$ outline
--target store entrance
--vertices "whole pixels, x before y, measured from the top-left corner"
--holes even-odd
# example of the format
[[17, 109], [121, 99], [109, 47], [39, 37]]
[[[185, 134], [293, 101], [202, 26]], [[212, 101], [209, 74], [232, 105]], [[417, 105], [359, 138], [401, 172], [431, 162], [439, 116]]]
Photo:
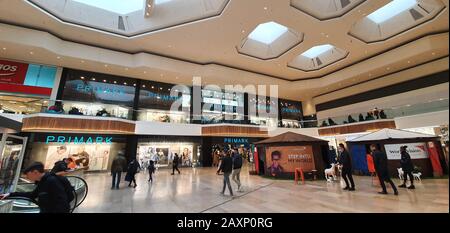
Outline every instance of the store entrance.
[[259, 138], [231, 138], [215, 137], [210, 138], [203, 138], [203, 157], [202, 159], [204, 167], [218, 167], [221, 156], [227, 153], [232, 149], [242, 155], [243, 159], [243, 167], [248, 166], [250, 169], [250, 171], [255, 169], [254, 163], [255, 143], [263, 139]]

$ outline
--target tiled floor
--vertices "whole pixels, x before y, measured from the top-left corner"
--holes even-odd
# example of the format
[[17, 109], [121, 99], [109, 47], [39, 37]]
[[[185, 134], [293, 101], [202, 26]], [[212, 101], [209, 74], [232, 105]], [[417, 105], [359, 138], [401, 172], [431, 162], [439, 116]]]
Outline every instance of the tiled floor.
[[[169, 170], [158, 170], [153, 184], [147, 183], [147, 173], [141, 173], [137, 175], [138, 185], [136, 189], [126, 187], [126, 183], [122, 181], [120, 190], [110, 190], [111, 178], [109, 174], [90, 174], [84, 175], [89, 185], [89, 194], [86, 200], [75, 212], [128, 213], [167, 213], [178, 212], [197, 213], [201, 212], [212, 213], [225, 213], [229, 212], [246, 213], [273, 213], [336, 213], [361, 212], [389, 213], [398, 212], [407, 213], [414, 212], [449, 213], [449, 186], [448, 179], [428, 179], [416, 184], [417, 189], [413, 191], [401, 189], [399, 196], [389, 195], [385, 196], [377, 194], [379, 187], [372, 186], [371, 177], [355, 177], [357, 192], [345, 192], [341, 190], [340, 183], [328, 183], [324, 181], [307, 182], [303, 185], [295, 185], [293, 181], [283, 181], [267, 179], [261, 177], [248, 175], [248, 172], [242, 172], [241, 179], [244, 185], [244, 193], [234, 192], [239, 196], [233, 199], [219, 194], [222, 187], [222, 176], [216, 175], [214, 169], [206, 168], [183, 169], [181, 175], [171, 176]], [[232, 187], [236, 188], [234, 182]]]

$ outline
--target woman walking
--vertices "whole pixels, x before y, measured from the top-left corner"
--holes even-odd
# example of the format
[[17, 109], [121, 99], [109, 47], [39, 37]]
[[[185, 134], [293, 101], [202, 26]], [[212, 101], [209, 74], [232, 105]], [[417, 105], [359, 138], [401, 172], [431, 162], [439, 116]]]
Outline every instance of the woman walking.
[[134, 188], [138, 187], [137, 186], [136, 180], [135, 177], [136, 173], [137, 173], [139, 168], [139, 164], [137, 160], [135, 159], [133, 159], [128, 166], [127, 173], [125, 179], [125, 181], [128, 181], [129, 183], [128, 187], [131, 187], [132, 183], [134, 183]]

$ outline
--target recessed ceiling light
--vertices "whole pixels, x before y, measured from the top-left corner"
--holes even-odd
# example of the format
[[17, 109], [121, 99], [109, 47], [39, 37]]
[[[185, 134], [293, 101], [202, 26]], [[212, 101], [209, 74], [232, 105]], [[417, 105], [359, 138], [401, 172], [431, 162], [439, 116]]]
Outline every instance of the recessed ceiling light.
[[161, 77], [165, 76], [163, 75], [165, 74], [160, 74]]
[[82, 76], [83, 77], [79, 77], [83, 80], [86, 78]]
[[435, 53], [434, 51], [432, 54], [433, 56], [437, 54]]
[[93, 81], [96, 81], [96, 79], [94, 78], [90, 79]]
[[264, 10], [268, 10], [268, 7], [264, 7]]
[[127, 71], [130, 69], [126, 68], [124, 69]]
[[57, 56], [57, 59], [61, 59], [61, 57], [59, 56]]
[[127, 83], [125, 82], [122, 84], [127, 85]]
[[103, 66], [108, 67], [108, 65], [106, 64]]
[[4, 47], [1, 49], [5, 50], [8, 49]]
[[81, 59], [81, 63], [84, 63], [86, 61], [82, 60]]
[[104, 80], [102, 81], [106, 83], [107, 81], [108, 80]]
[[114, 81], [115, 84], [117, 84], [117, 81]]
[[407, 61], [408, 64], [412, 63], [410, 62], [412, 61]]
[[144, 88], [147, 86], [145, 85], [141, 86]]
[[146, 72], [148, 71], [144, 71], [144, 74], [148, 73]]
[[32, 51], [28, 52], [32, 55], [35, 53]]
[[389, 70], [392, 68], [388, 67], [385, 69]]

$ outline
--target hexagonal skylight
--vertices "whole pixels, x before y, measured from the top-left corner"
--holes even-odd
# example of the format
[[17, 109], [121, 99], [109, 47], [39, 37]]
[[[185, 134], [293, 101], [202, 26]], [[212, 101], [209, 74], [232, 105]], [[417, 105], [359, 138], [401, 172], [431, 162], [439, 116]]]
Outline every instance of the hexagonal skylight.
[[272, 21], [272, 22], [263, 23], [259, 25], [243, 40], [241, 44], [237, 49], [239, 53], [243, 54], [260, 59], [264, 60], [277, 58], [303, 41], [303, 33], [299, 33], [282, 25]]
[[326, 20], [342, 16], [350, 11], [366, 0], [291, 0], [291, 6], [318, 19], [321, 20]]
[[[145, 0], [125, 0], [127, 1], [119, 0], [74, 0], [74, 1], [85, 4], [91, 6], [106, 10], [116, 13], [121, 14], [126, 14], [143, 9]], [[156, 4], [158, 0], [154, 3]]]
[[415, 0], [393, 0], [393, 1], [389, 3], [383, 7], [379, 9], [367, 16], [369, 19], [378, 24], [382, 23], [394, 17], [403, 12], [412, 8], [417, 5], [417, 1]]
[[267, 22], [269, 23], [260, 24], [249, 36], [249, 38], [266, 44], [270, 44], [272, 43], [279, 38], [286, 32], [288, 31], [288, 28], [282, 25], [278, 24], [274, 22]]
[[[86, 28], [91, 28], [114, 34], [130, 37], [159, 30], [194, 22], [200, 20], [202, 20], [220, 15], [230, 0], [125, 0], [23, 0], [38, 9], [47, 12], [50, 16], [55, 17], [64, 23], [74, 24]], [[144, 8], [149, 8], [145, 4], [155, 5], [151, 7], [151, 13]]]
[[423, 23], [433, 19], [436, 16], [447, 6], [440, 0], [393, 0], [387, 4], [355, 23], [349, 33], [351, 35], [367, 43], [383, 41], [409, 30]]
[[295, 58], [287, 65], [292, 68], [297, 69], [304, 71], [313, 71], [318, 70], [330, 65], [343, 59], [348, 56], [348, 52], [342, 49], [336, 47], [330, 44], [323, 44], [325, 45], [320, 45], [312, 47]]

